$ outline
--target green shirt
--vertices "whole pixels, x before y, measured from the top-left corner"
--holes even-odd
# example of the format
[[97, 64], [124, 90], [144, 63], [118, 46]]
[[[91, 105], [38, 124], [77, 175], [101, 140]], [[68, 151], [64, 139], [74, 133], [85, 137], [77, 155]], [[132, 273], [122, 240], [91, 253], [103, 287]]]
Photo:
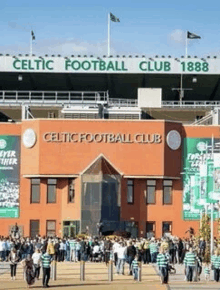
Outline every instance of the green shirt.
[[159, 253], [157, 256], [157, 264], [159, 268], [162, 267], [167, 267], [168, 265], [168, 259], [166, 254]]
[[187, 266], [194, 266], [196, 265], [196, 261], [198, 260], [197, 256], [192, 252], [187, 252], [184, 259], [184, 264]]
[[158, 252], [158, 247], [156, 243], [151, 243], [149, 247], [150, 248], [150, 252], [151, 254], [157, 252]]
[[42, 267], [45, 268], [50, 268], [50, 266], [52, 259], [50, 255], [46, 253], [41, 256]]
[[211, 258], [211, 262], [215, 269], [220, 269], [220, 256], [214, 255], [212, 255]]

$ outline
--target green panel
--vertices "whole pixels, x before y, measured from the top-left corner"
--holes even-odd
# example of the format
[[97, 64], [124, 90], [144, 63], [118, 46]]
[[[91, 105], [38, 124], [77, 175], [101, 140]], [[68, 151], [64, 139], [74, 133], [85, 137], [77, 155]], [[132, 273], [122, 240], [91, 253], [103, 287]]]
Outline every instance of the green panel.
[[19, 203], [20, 171], [20, 137], [16, 136], [0, 135], [0, 218], [19, 218]]
[[[204, 210], [205, 204], [214, 203], [218, 202], [220, 199], [220, 146], [219, 139], [203, 138], [184, 138], [183, 151], [183, 219], [188, 220], [196, 220], [200, 219], [200, 212]], [[216, 207], [214, 217], [218, 217], [218, 212]]]

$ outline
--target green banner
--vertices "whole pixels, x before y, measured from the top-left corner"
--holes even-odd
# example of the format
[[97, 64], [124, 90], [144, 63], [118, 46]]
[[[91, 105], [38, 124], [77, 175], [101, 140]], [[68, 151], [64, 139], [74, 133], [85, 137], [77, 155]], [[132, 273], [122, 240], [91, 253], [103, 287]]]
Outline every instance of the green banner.
[[16, 136], [0, 135], [0, 218], [15, 218], [19, 217], [19, 202], [20, 166], [20, 137]]
[[[210, 203], [217, 203], [220, 199], [220, 139], [202, 138], [184, 138], [183, 159], [183, 219], [188, 220], [195, 220], [200, 219], [200, 213], [204, 211], [205, 207], [210, 205]], [[214, 218], [218, 218], [218, 207], [214, 205]], [[210, 211], [208, 208], [208, 214]]]

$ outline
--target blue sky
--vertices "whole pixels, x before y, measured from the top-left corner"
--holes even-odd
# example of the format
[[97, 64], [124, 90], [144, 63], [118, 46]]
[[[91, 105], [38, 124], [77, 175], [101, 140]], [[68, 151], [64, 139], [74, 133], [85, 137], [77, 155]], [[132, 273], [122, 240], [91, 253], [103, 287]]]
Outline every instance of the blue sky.
[[201, 36], [201, 40], [190, 40], [188, 46], [188, 54], [194, 56], [220, 55], [220, 27], [219, 18], [220, 2], [212, 0], [207, 2], [194, 0], [189, 1], [163, 0], [148, 1], [138, 0], [134, 1], [116, 0], [107, 1], [93, 0], [72, 1], [68, 0], [59, 1], [43, 0], [34, 1], [20, 0], [1, 0], [1, 10], [0, 29], [1, 33], [0, 44], [0, 53], [8, 53], [12, 54], [29, 53], [30, 47], [30, 32], [32, 28], [37, 39], [33, 45], [33, 53], [38, 55], [43, 54], [80, 55], [102, 55], [107, 54], [107, 16], [110, 11], [120, 19], [120, 23], [111, 23], [111, 51], [113, 55], [134, 54], [151, 56], [160, 55], [178, 57], [185, 54], [185, 34], [187, 30]]

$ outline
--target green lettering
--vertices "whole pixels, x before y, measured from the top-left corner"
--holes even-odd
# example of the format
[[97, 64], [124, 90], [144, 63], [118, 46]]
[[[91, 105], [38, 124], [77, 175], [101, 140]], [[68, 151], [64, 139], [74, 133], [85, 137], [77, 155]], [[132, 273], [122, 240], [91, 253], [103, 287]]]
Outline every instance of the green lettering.
[[17, 62], [20, 63], [20, 59], [19, 61], [18, 59], [13, 62], [13, 67], [18, 70], [20, 70], [20, 67], [17, 67]]
[[53, 70], [53, 67], [50, 67], [49, 64], [54, 62], [52, 61], [54, 60], [50, 60], [46, 62], [46, 68], [49, 70]]
[[99, 63], [99, 61], [94, 61], [94, 60], [90, 62], [95, 65], [93, 67], [93, 68], [96, 72], [97, 66], [96, 67], [97, 63]]
[[157, 67], [158, 63], [156, 61], [155, 64], [155, 70], [157, 71], [161, 71], [163, 67], [163, 63], [161, 61], [160, 63], [160, 67], [159, 68]]
[[31, 64], [31, 60], [28, 60], [28, 67], [30, 70], [34, 70], [34, 67], [31, 66], [32, 62]]
[[21, 61], [22, 63], [22, 69], [26, 69], [25, 70], [27, 69], [27, 64], [28, 66], [27, 60], [23, 60]]
[[65, 63], [65, 70], [68, 70], [68, 67], [72, 66], [71, 65], [71, 61], [70, 60], [66, 60]]
[[[80, 68], [80, 62], [78, 61], [73, 61], [71, 65], [74, 70], [79, 70]], [[76, 63], [77, 66], [75, 66]]]
[[171, 66], [170, 62], [164, 62], [164, 71], [170, 71], [171, 70]]
[[125, 63], [126, 62], [122, 61], [122, 71], [127, 71], [129, 69], [125, 68], [125, 65], [124, 67]]
[[117, 60], [116, 63], [115, 61], [116, 66], [115, 70], [117, 71], [121, 71], [121, 70], [118, 66], [119, 64]]
[[102, 71], [106, 70], [106, 65], [105, 61], [100, 61], [99, 64], [99, 69]]
[[147, 64], [147, 62], [145, 61], [143, 61], [139, 63], [139, 66], [140, 70], [145, 71], [147, 71], [147, 68], [145, 68], [142, 66]]
[[111, 68], [114, 72], [115, 69], [112, 61], [109, 61], [109, 62], [107, 66], [107, 70], [108, 72]]
[[82, 62], [82, 68], [85, 70], [89, 70], [91, 67], [91, 63], [89, 61], [86, 61]]
[[[153, 71], [155, 70], [151, 68], [151, 62], [148, 62], [148, 71]], [[154, 61], [154, 63], [155, 63], [155, 62]]]

